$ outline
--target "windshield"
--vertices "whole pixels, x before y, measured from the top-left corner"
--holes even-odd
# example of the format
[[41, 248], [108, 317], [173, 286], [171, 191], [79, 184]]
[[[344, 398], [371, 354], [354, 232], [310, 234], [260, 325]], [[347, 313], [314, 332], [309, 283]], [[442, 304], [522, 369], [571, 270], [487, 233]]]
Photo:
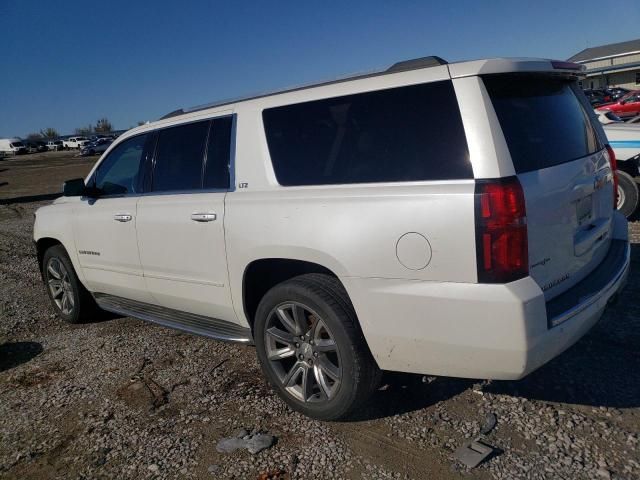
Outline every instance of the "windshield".
[[11, 142], [11, 147], [22, 147], [25, 145], [21, 142], [13, 142], [12, 144]]

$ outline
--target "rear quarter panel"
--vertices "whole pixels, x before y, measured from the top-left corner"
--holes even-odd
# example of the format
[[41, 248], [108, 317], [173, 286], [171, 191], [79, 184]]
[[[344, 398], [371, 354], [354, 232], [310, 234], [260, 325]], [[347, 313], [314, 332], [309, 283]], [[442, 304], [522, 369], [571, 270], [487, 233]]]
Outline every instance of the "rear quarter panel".
[[[272, 168], [261, 118], [261, 109], [242, 110], [239, 106], [236, 148], [236, 190], [226, 196], [225, 233], [231, 288], [235, 309], [240, 318], [244, 318], [242, 285], [245, 269], [252, 261], [263, 258], [282, 258], [302, 260], [322, 265], [341, 277], [391, 278], [429, 281], [472, 282], [476, 280], [473, 180], [429, 182], [358, 184], [327, 186], [282, 187], [277, 182]], [[397, 258], [396, 247], [401, 236], [412, 231], [418, 233], [429, 241], [423, 254], [430, 257], [426, 267], [414, 270], [404, 267]]]

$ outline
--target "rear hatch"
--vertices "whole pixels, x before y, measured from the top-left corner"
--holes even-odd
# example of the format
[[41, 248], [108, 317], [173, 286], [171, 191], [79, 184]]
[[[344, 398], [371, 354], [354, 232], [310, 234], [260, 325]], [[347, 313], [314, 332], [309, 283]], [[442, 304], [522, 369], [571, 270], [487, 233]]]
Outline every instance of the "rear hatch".
[[588, 102], [574, 80], [548, 74], [507, 74], [485, 75], [483, 79], [502, 128], [516, 172], [524, 193], [526, 208], [530, 275], [540, 286], [548, 300], [562, 293], [586, 277], [605, 257], [610, 245], [613, 210], [613, 177], [608, 155], [594, 125]]

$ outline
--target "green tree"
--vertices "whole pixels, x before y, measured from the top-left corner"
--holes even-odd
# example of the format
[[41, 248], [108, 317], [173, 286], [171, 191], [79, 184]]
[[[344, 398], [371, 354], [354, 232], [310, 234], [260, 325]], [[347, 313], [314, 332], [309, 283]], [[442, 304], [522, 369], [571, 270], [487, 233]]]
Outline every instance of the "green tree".
[[50, 127], [40, 131], [41, 136], [46, 138], [49, 139], [55, 139], [59, 137], [59, 135], [58, 131], [53, 128]]
[[96, 133], [107, 134], [112, 132], [113, 130], [112, 125], [106, 117], [105, 117], [98, 120], [96, 125], [95, 130]]

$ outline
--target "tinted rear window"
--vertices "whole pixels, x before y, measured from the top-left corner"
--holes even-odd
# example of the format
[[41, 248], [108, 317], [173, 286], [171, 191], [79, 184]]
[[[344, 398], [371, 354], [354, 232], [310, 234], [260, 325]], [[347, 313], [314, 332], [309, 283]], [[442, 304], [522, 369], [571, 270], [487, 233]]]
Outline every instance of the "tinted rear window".
[[276, 176], [281, 185], [310, 185], [462, 179], [473, 178], [466, 140], [454, 91], [450, 81], [438, 82], [345, 96], [267, 109], [262, 112], [270, 154]]
[[574, 160], [594, 153], [602, 148], [589, 116], [577, 96], [578, 92], [577, 83], [541, 75], [503, 74], [482, 77], [499, 120], [517, 173], [521, 173], [550, 167]]

